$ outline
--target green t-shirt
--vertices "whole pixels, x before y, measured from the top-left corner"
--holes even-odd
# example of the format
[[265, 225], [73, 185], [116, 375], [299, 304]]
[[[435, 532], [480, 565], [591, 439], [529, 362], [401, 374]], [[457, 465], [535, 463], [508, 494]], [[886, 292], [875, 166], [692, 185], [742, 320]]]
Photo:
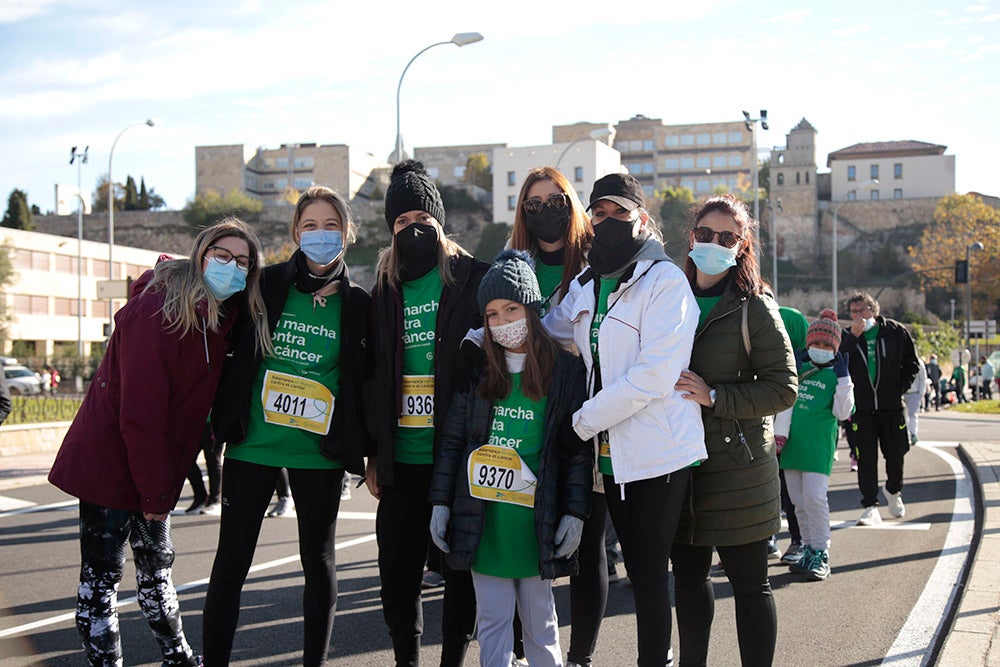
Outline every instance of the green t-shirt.
[[865, 351], [869, 375], [873, 386], [875, 384], [877, 372], [877, 338], [879, 327], [877, 324], [869, 330], [863, 333], [863, 337], [865, 341], [866, 345]]
[[541, 313], [543, 317], [552, 308], [552, 304], [556, 299], [554, 295], [557, 291], [561, 283], [564, 268], [562, 264], [556, 265], [550, 265], [545, 263], [540, 259], [536, 259], [535, 264], [535, 272], [539, 285], [542, 297], [546, 304]]
[[809, 324], [808, 320], [801, 312], [794, 308], [788, 307], [779, 307], [779, 314], [782, 320], [789, 338], [792, 345], [793, 351], [797, 353], [806, 349], [807, 345], [806, 340]]
[[420, 278], [402, 283], [403, 305], [403, 326], [402, 339], [404, 346], [402, 364], [402, 412], [397, 421], [394, 461], [407, 464], [431, 464], [433, 460], [434, 422], [434, 360], [437, 316], [443, 285], [439, 272], [435, 268]]
[[341, 351], [340, 329], [342, 302], [340, 293], [326, 297], [326, 306], [314, 305], [313, 295], [301, 293], [293, 286], [289, 290], [282, 314], [272, 334], [274, 356], [264, 356], [250, 393], [250, 411], [247, 435], [245, 442], [226, 448], [226, 456], [232, 459], [276, 467], [311, 469], [341, 468], [343, 464], [325, 458], [320, 451], [321, 441], [331, 426], [341, 375], [340, 359]]
[[800, 370], [798, 396], [793, 409], [791, 425], [787, 441], [780, 456], [780, 468], [820, 473], [831, 475], [838, 434], [838, 423], [832, 411], [837, 382], [837, 377], [831, 367], [816, 368], [811, 362], [805, 362]]
[[[614, 290], [618, 282], [617, 278], [602, 278], [600, 280], [600, 286], [591, 331], [591, 350], [594, 363], [595, 375], [600, 372], [598, 336], [601, 325], [608, 311], [608, 297]], [[599, 443], [598, 464], [598, 470], [604, 475], [613, 475], [609, 438], [607, 431], [602, 431], [598, 436]]]
[[[507, 503], [486, 501], [482, 536], [471, 568], [478, 573], [502, 578], [526, 578], [539, 576], [539, 556], [533, 508]], [[524, 395], [521, 388], [521, 373], [512, 373], [512, 391], [508, 397], [494, 403], [489, 445], [512, 448], [534, 475], [538, 475], [544, 434], [544, 420], [547, 396], [535, 402]]]
[[711, 311], [721, 299], [721, 295], [715, 296], [696, 296], [696, 301], [699, 308], [699, 316], [698, 329], [704, 324], [707, 319], [708, 315]]

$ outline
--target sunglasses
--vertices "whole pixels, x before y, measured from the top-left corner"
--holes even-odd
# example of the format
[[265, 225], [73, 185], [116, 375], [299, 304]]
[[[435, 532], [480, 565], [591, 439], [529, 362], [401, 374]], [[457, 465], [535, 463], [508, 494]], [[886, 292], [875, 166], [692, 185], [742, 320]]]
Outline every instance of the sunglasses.
[[569, 201], [567, 195], [563, 193], [555, 193], [544, 202], [539, 198], [531, 198], [522, 202], [522, 209], [527, 214], [536, 215], [542, 212], [544, 206], [557, 211], [567, 208]]
[[731, 248], [744, 238], [729, 230], [718, 232], [706, 226], [698, 226], [693, 229], [693, 234], [695, 241], [702, 243], [710, 243], [715, 242], [716, 236], [718, 239], [717, 244], [721, 245], [727, 248]]

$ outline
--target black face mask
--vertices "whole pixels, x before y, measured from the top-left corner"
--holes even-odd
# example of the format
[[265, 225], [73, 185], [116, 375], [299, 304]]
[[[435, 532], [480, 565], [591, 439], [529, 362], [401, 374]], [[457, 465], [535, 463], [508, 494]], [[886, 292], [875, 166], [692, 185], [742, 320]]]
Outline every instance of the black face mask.
[[395, 236], [396, 247], [401, 259], [404, 264], [422, 264], [435, 257], [439, 243], [438, 232], [436, 226], [419, 223], [411, 223], [401, 230]]
[[598, 275], [605, 276], [616, 272], [625, 266], [628, 261], [637, 254], [648, 237], [648, 232], [641, 231], [638, 236], [632, 236], [632, 229], [636, 220], [624, 221], [609, 216], [594, 226], [594, 238], [592, 247], [589, 253], [588, 260], [591, 266]]
[[549, 243], [556, 243], [564, 237], [569, 221], [569, 208], [565, 207], [559, 210], [555, 210], [546, 205], [541, 212], [536, 214], [524, 213], [526, 226], [531, 235], [540, 240]]

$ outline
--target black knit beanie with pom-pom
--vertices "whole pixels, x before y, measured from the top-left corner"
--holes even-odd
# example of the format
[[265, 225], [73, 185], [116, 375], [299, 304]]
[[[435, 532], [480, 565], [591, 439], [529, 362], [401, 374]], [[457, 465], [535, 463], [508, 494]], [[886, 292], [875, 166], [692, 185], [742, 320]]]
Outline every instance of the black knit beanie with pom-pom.
[[441, 196], [432, 179], [421, 162], [413, 160], [406, 160], [394, 166], [385, 198], [385, 217], [391, 232], [395, 221], [400, 214], [417, 210], [426, 212], [433, 216], [443, 227], [445, 222], [445, 211]]

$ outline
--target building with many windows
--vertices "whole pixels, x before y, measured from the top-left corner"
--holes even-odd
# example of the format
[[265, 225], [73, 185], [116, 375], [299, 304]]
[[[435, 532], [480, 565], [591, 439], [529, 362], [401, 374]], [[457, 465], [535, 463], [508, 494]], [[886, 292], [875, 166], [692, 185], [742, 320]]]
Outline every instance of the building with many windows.
[[260, 147], [253, 150], [244, 145], [197, 146], [195, 150], [196, 170], [196, 194], [202, 194], [212, 189], [223, 194], [236, 190], [260, 200], [267, 206], [289, 205], [285, 195], [289, 189], [301, 191], [314, 184], [329, 186], [350, 200], [360, 193], [365, 195], [373, 185], [370, 180], [372, 171], [385, 163], [371, 155], [343, 144], [321, 145], [313, 143], [285, 144], [278, 148]]
[[[673, 125], [665, 125], [661, 119], [638, 115], [616, 124], [613, 145], [620, 153], [623, 167], [639, 181], [648, 195], [668, 186], [688, 188], [697, 195], [706, 195], [719, 186], [732, 190], [749, 186], [752, 168], [752, 136], [743, 121]], [[553, 141], [571, 141], [607, 125], [590, 123], [575, 124], [553, 127]]]
[[466, 165], [470, 156], [477, 154], [483, 154], [489, 163], [492, 159], [493, 151], [497, 148], [506, 148], [507, 144], [479, 144], [471, 145], [420, 147], [414, 148], [414, 159], [418, 160], [423, 163], [429, 174], [438, 184], [448, 186], [464, 183]]
[[[892, 199], [897, 200], [931, 198], [938, 198], [955, 193], [955, 155], [945, 155], [946, 146], [910, 140], [859, 143], [830, 153], [827, 160], [831, 175], [831, 199], [853, 201], [857, 196], [872, 200]], [[865, 192], [858, 192], [859, 185], [876, 179], [878, 183], [865, 188]]]
[[[93, 345], [102, 345], [106, 338], [104, 327], [109, 323], [109, 299], [98, 299], [98, 283], [108, 281], [108, 244], [15, 229], [0, 228], [0, 241], [13, 248], [13, 262], [16, 272], [14, 282], [0, 297], [4, 300], [6, 312], [13, 315], [1, 353], [10, 354], [15, 341], [21, 342], [22, 355], [25, 345], [29, 346], [35, 357], [71, 356], [76, 354], [78, 344], [82, 344], [84, 356], [89, 356]], [[115, 245], [113, 276], [117, 280], [135, 279], [157, 262], [160, 252]], [[124, 305], [125, 299], [111, 301], [114, 311]]]
[[523, 182], [529, 171], [538, 167], [553, 166], [565, 175], [575, 189], [580, 200], [586, 205], [594, 182], [606, 174], [621, 171], [621, 158], [619, 152], [606, 144], [589, 138], [547, 145], [522, 147], [499, 147], [494, 149], [492, 158], [493, 180], [493, 221], [513, 224], [517, 199]]

